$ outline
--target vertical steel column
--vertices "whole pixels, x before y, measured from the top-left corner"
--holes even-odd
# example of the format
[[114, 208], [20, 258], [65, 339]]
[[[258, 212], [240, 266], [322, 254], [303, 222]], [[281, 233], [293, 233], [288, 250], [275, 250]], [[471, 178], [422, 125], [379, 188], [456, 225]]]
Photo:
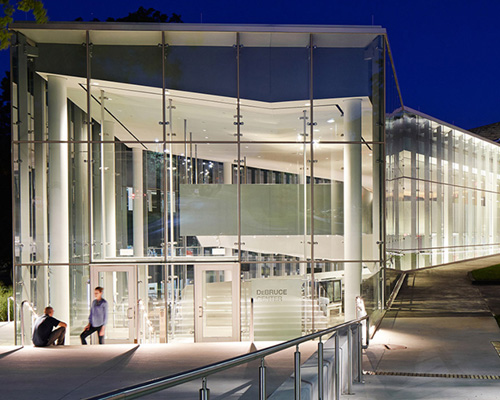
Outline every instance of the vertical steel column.
[[339, 400], [340, 398], [340, 358], [339, 344], [340, 346], [339, 339], [339, 334], [337, 331], [335, 334], [335, 338], [334, 361], [334, 400]]
[[315, 332], [315, 322], [314, 318], [315, 302], [315, 286], [314, 269], [315, 265], [314, 258], [314, 244], [315, 246], [314, 237], [314, 161], [314, 125], [317, 125], [314, 121], [313, 94], [313, 35], [311, 32], [309, 45], [310, 49], [310, 65], [309, 69], [310, 79], [309, 83], [310, 105], [310, 120], [309, 124], [310, 128], [310, 203], [310, 224], [311, 258], [310, 256], [311, 264], [311, 318], [312, 332]]
[[[166, 176], [167, 178], [166, 147], [166, 93], [165, 70], [166, 65], [165, 36], [165, 32], [162, 31], [161, 55], [162, 61], [162, 136], [162, 144], [163, 174], [161, 182], [161, 189], [163, 196], [164, 205], [167, 197]], [[168, 248], [167, 232], [168, 224], [168, 214], [164, 207], [163, 216], [163, 238], [162, 243], [163, 261], [167, 262]], [[168, 330], [169, 316], [167, 310], [168, 298], [166, 294], [164, 297], [165, 305], [165, 343], [168, 343]], [[165, 276], [165, 286], [166, 288], [169, 277], [169, 269], [167, 265], [164, 266]]]
[[[166, 145], [166, 94], [165, 71], [166, 64], [165, 39], [165, 32], [162, 31], [161, 55], [162, 61], [162, 132], [163, 138], [162, 142], [163, 152], [162, 159], [163, 157], [163, 178], [161, 184], [161, 189], [163, 194], [164, 202], [166, 201], [167, 195], [166, 188], [167, 171], [166, 154], [167, 150]], [[168, 235], [167, 231], [168, 225], [168, 214], [164, 208], [163, 225], [163, 241], [162, 245], [163, 249], [163, 261], [167, 262], [168, 246]], [[165, 319], [167, 320], [167, 315]], [[168, 332], [166, 336], [168, 337]]]
[[209, 400], [210, 396], [210, 391], [207, 387], [207, 378], [203, 378], [202, 381], [202, 387], [199, 392], [199, 399], [202, 400]]
[[299, 351], [299, 347], [297, 344], [296, 349], [296, 350], [294, 354], [294, 399], [296, 400], [300, 400], [301, 396], [301, 379], [300, 362], [301, 356]]
[[237, 130], [236, 134], [237, 142], [237, 172], [238, 170], [237, 179], [237, 235], [238, 261], [241, 267], [242, 258], [241, 257], [241, 151], [240, 147], [241, 137], [241, 126], [240, 91], [240, 35], [239, 31], [236, 35], [236, 73], [237, 97], [236, 124]]
[[261, 365], [259, 368], [259, 400], [266, 400], [267, 398], [266, 391], [267, 393], [266, 382], [266, 372], [265, 361], [263, 357], [261, 360]]
[[170, 196], [169, 206], [170, 227], [169, 228], [170, 236], [169, 240], [171, 253], [171, 258], [176, 256], [175, 252], [174, 223], [174, 194], [175, 190], [174, 186], [173, 165], [173, 150], [172, 146], [173, 136], [173, 120], [172, 111], [174, 107], [172, 104], [172, 99], [169, 99], [168, 107], [169, 113], [168, 119], [169, 131], [169, 198]]
[[320, 337], [318, 345], [318, 400], [323, 400], [324, 396], [324, 392], [323, 371], [323, 353], [324, 345]]
[[[14, 134], [15, 124], [18, 120], [14, 120], [14, 86], [13, 84], [14, 80], [13, 57], [14, 51], [18, 50], [14, 48], [18, 41], [17, 36], [18, 38], [19, 33], [14, 33], [11, 38], [10, 55], [10, 76], [10, 98], [11, 132], [11, 161], [10, 165], [11, 169], [11, 209], [12, 221], [15, 221], [17, 217], [15, 186], [14, 161], [14, 149], [13, 142], [16, 138]], [[11, 235], [11, 249], [13, 257], [13, 291], [14, 301], [13, 305], [14, 325], [14, 344], [18, 345], [17, 326], [17, 313], [18, 309], [17, 302], [18, 299], [16, 287], [17, 283], [16, 260], [15, 253], [16, 243], [15, 239], [16, 233], [14, 224], [12, 224]]]
[[[241, 124], [242, 126], [241, 118], [240, 93], [240, 51], [241, 47], [240, 40], [240, 33], [236, 32], [236, 66], [237, 114], [236, 112], [237, 118], [236, 124], [237, 130], [237, 166], [238, 170], [237, 179], [237, 228], [238, 268], [238, 277], [233, 277], [233, 279], [240, 279], [241, 263], [242, 262], [241, 251], [242, 240], [241, 235], [241, 181], [240, 175], [241, 161]], [[239, 303], [238, 310], [238, 323], [237, 330], [238, 334], [237, 336], [239, 341], [241, 338], [241, 285], [238, 285], [238, 289], [237, 298]]]
[[347, 353], [348, 383], [347, 394], [353, 394], [352, 390], [353, 376], [353, 345], [351, 324], [348, 328], [347, 333]]
[[190, 165], [189, 172], [189, 184], [193, 184], [193, 159], [192, 140], [192, 132], [190, 132], [189, 139], [190, 143], [189, 148], [190, 148], [189, 153], [190, 151], [189, 160]]
[[86, 71], [87, 103], [86, 117], [87, 131], [87, 185], [88, 189], [87, 193], [88, 213], [88, 237], [89, 259], [89, 264], [93, 263], [94, 247], [92, 239], [93, 239], [93, 209], [92, 198], [93, 194], [92, 179], [92, 149], [91, 145], [92, 137], [91, 99], [91, 65], [92, 49], [90, 41], [90, 33], [87, 29], [86, 34]]
[[382, 162], [380, 181], [382, 186], [381, 191], [381, 208], [382, 216], [381, 225], [382, 231], [381, 242], [381, 258], [383, 270], [382, 276], [383, 276], [381, 295], [381, 300], [382, 308], [385, 309], [385, 272], [387, 259], [386, 250], [386, 220], [387, 216], [386, 203], [386, 159], [387, 161], [385, 144], [386, 142], [386, 126], [385, 122], [386, 108], [386, 83], [387, 75], [385, 58], [386, 54], [386, 44], [387, 38], [384, 34], [383, 47], [383, 81], [383, 100], [381, 103], [380, 122], [382, 125], [383, 144], [380, 153]]

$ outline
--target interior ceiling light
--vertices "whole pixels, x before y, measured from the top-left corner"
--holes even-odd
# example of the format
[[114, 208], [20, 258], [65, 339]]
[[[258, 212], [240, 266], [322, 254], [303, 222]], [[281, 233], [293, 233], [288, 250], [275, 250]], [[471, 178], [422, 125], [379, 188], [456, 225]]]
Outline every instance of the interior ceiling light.
[[334, 118], [330, 118], [332, 119], [327, 120], [327, 123], [334, 123], [335, 122]]

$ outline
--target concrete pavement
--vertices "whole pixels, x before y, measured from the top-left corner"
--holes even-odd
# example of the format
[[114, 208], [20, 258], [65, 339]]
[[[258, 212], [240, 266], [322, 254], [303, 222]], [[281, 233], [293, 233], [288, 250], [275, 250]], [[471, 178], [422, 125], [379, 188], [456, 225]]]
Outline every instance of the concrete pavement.
[[[0, 347], [0, 398], [12, 400], [37, 399], [62, 399], [67, 400], [84, 398], [156, 378], [175, 374], [226, 359], [274, 344], [269, 342], [260, 342], [253, 345], [247, 342], [235, 343], [208, 343], [140, 345], [68, 346], [45, 348], [27, 347], [23, 349], [12, 347]], [[208, 377], [208, 386], [211, 390], [211, 399], [258, 399], [258, 361]], [[293, 371], [293, 353], [296, 349], [290, 349], [265, 358], [268, 369], [268, 392], [272, 393]], [[145, 399], [196, 399], [202, 383], [196, 381], [145, 397]], [[315, 351], [317, 343], [308, 343], [300, 346], [305, 360]]]
[[480, 287], [471, 284], [467, 277], [468, 271], [500, 262], [500, 256], [495, 256], [411, 273], [381, 325], [364, 356], [364, 369], [377, 373], [407, 373], [411, 376], [365, 375], [365, 383], [354, 385], [355, 395], [349, 399], [436, 399], [500, 399], [500, 380], [457, 378], [430, 378], [421, 375], [434, 374], [494, 375], [500, 376], [500, 358], [491, 341], [500, 341], [500, 330], [492, 315], [488, 292], [498, 293], [500, 289], [491, 287], [485, 291]]

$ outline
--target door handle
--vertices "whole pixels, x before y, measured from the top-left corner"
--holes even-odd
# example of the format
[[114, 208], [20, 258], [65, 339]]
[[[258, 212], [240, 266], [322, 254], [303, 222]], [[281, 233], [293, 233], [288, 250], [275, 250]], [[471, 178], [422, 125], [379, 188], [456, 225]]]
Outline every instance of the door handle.
[[127, 318], [130, 319], [134, 319], [134, 309], [133, 307], [129, 307], [127, 310]]
[[203, 306], [199, 306], [199, 318], [202, 318], [203, 316]]

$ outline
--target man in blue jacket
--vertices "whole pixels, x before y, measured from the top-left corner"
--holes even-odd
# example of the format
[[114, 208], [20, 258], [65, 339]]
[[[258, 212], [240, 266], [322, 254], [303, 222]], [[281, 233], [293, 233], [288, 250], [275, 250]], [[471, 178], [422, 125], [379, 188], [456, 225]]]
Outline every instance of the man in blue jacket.
[[82, 345], [87, 345], [86, 338], [96, 331], [98, 332], [99, 344], [104, 344], [105, 326], [107, 322], [108, 314], [108, 304], [106, 300], [102, 297], [103, 292], [103, 288], [99, 286], [95, 288], [94, 293], [95, 299], [92, 303], [89, 318], [89, 322], [80, 336]]

